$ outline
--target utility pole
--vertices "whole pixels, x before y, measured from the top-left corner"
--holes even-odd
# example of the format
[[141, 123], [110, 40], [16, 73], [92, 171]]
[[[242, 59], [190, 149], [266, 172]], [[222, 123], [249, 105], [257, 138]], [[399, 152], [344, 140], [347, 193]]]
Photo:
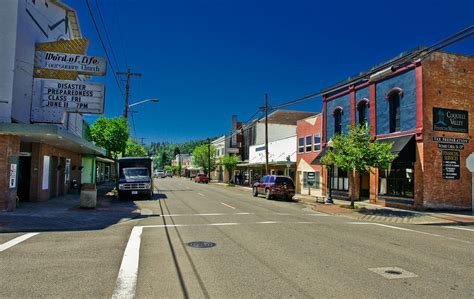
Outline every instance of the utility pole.
[[211, 179], [211, 151], [210, 153], [211, 147], [211, 141], [209, 137], [208, 140], [208, 172], [209, 182]]
[[123, 117], [126, 119], [128, 119], [129, 102], [129, 98], [130, 80], [133, 75], [134, 76], [141, 77], [142, 74], [140, 73], [131, 73], [130, 67], [127, 72], [117, 72], [116, 74], [120, 76], [127, 76], [126, 88], [125, 101]]
[[269, 165], [268, 158], [269, 154], [268, 149], [268, 95], [269, 94], [265, 93], [265, 136], [265, 174], [268, 175], [269, 173]]
[[144, 146], [144, 140], [147, 139], [143, 137], [139, 138], [141, 139], [141, 145]]

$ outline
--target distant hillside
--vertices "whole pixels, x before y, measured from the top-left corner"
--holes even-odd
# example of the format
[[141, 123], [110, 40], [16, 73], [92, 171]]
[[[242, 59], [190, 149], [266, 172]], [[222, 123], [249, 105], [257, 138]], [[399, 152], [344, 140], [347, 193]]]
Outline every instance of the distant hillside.
[[[195, 140], [177, 144], [173, 143], [161, 142], [155, 143], [151, 143], [151, 145], [144, 145], [146, 151], [147, 151], [149, 156], [155, 157], [155, 168], [162, 168], [166, 165], [171, 165], [171, 159], [172, 161], [177, 153], [186, 154], [190, 154], [193, 152], [194, 148], [203, 144], [207, 144], [207, 139], [200, 140]], [[218, 137], [214, 137], [210, 139], [213, 140]]]

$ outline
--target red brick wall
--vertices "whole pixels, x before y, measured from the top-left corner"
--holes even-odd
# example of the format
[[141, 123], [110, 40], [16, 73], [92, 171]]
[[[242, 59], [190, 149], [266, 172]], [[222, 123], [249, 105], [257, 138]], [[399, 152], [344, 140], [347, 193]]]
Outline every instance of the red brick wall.
[[11, 158], [19, 155], [20, 147], [20, 137], [13, 135], [0, 135], [0, 211], [8, 210], [8, 211], [16, 209], [16, 198], [17, 194], [16, 189], [10, 189], [9, 186], [10, 170]]
[[[309, 118], [298, 121], [296, 130], [297, 138], [296, 150], [297, 156], [297, 169], [300, 162], [302, 160], [306, 161], [310, 165], [319, 153], [319, 151], [317, 152], [312, 151], [307, 153], [298, 154], [298, 139], [302, 137], [312, 136], [312, 142], [315, 134], [319, 134], [321, 138], [321, 150], [323, 145], [322, 134], [322, 113], [313, 118]], [[312, 165], [313, 171], [319, 171], [321, 176], [321, 184], [322, 190], [325, 190], [326, 183], [326, 179], [325, 173], [320, 165]], [[297, 175], [296, 184], [299, 184], [299, 178]], [[297, 186], [297, 190], [301, 190], [302, 186]], [[314, 125], [310, 122], [314, 121]], [[312, 148], [314, 150], [314, 143]]]
[[[435, 53], [422, 62], [423, 72], [423, 117], [424, 131], [423, 180], [424, 184], [423, 193], [423, 208], [448, 209], [470, 209], [472, 188], [471, 181], [471, 174], [466, 167], [466, 157], [474, 151], [474, 141], [470, 137], [474, 132], [474, 122], [473, 118], [474, 112], [473, 104], [474, 86], [474, 57], [470, 57], [445, 53]], [[442, 160], [441, 151], [437, 146], [437, 142], [432, 141], [433, 136], [453, 137], [471, 139], [460, 152], [460, 180], [443, 180], [442, 175]], [[432, 107], [446, 108], [469, 111], [469, 133], [461, 133], [433, 131], [432, 112]]]
[[[81, 155], [73, 152], [55, 147], [47, 144], [33, 143], [32, 146], [32, 163], [30, 193], [30, 200], [35, 201], [44, 201], [55, 195], [56, 192], [51, 192], [52, 181], [56, 177], [53, 175], [50, 179], [50, 189], [42, 190], [43, 156], [50, 156], [52, 160], [56, 158], [57, 164], [60, 164], [60, 157], [71, 159], [71, 173], [70, 180], [77, 180], [80, 184], [81, 174], [80, 168], [82, 164], [82, 160]], [[64, 183], [64, 170], [56, 172], [60, 176], [59, 180], [59, 191], [58, 195], [66, 194], [69, 186]], [[56, 169], [50, 169], [50, 171], [56, 171]]]

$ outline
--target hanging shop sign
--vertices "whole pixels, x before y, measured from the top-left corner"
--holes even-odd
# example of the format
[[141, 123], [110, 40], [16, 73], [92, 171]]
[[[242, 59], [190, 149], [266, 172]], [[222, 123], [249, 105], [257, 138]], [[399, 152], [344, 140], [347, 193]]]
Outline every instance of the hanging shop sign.
[[71, 71], [79, 73], [79, 74], [104, 76], [106, 73], [106, 61], [103, 57], [90, 56], [78, 54], [61, 53], [57, 52], [41, 51], [36, 51], [35, 56], [35, 67], [40, 68], [56, 70]]
[[441, 108], [437, 108], [433, 107], [433, 131], [445, 131], [461, 133], [468, 133], [469, 128], [468, 123], [468, 112], [463, 110], [458, 110]]
[[458, 180], [460, 177], [460, 151], [444, 150], [442, 152], [442, 173], [443, 179], [450, 180]]
[[469, 143], [469, 139], [462, 138], [448, 137], [443, 137], [433, 136], [432, 139], [433, 141], [438, 142], [458, 143], [465, 144]]
[[49, 110], [50, 109], [58, 111], [91, 114], [103, 114], [104, 108], [105, 85], [94, 83], [87, 83], [79, 81], [60, 80], [50, 79], [35, 79], [35, 94], [39, 96], [39, 106], [43, 109]]
[[463, 150], [464, 148], [464, 144], [458, 144], [442, 143], [438, 143], [438, 148], [441, 149], [458, 150]]

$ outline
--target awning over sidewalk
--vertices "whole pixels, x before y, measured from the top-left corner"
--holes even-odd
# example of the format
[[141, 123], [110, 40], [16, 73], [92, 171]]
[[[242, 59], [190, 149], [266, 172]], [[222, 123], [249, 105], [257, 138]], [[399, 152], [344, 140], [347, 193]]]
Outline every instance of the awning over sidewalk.
[[416, 161], [415, 140], [414, 135], [405, 135], [403, 136], [391, 137], [387, 138], [377, 139], [378, 143], [392, 143], [392, 153], [398, 155], [397, 159], [403, 161], [412, 161], [412, 162]]
[[83, 138], [75, 135], [59, 126], [47, 124], [29, 124], [7, 123], [0, 123], [0, 134], [10, 134], [19, 136], [21, 141], [24, 142], [45, 143], [56, 147], [61, 148], [77, 153], [83, 154], [100, 155], [105, 156], [106, 152], [105, 149], [99, 147]]

